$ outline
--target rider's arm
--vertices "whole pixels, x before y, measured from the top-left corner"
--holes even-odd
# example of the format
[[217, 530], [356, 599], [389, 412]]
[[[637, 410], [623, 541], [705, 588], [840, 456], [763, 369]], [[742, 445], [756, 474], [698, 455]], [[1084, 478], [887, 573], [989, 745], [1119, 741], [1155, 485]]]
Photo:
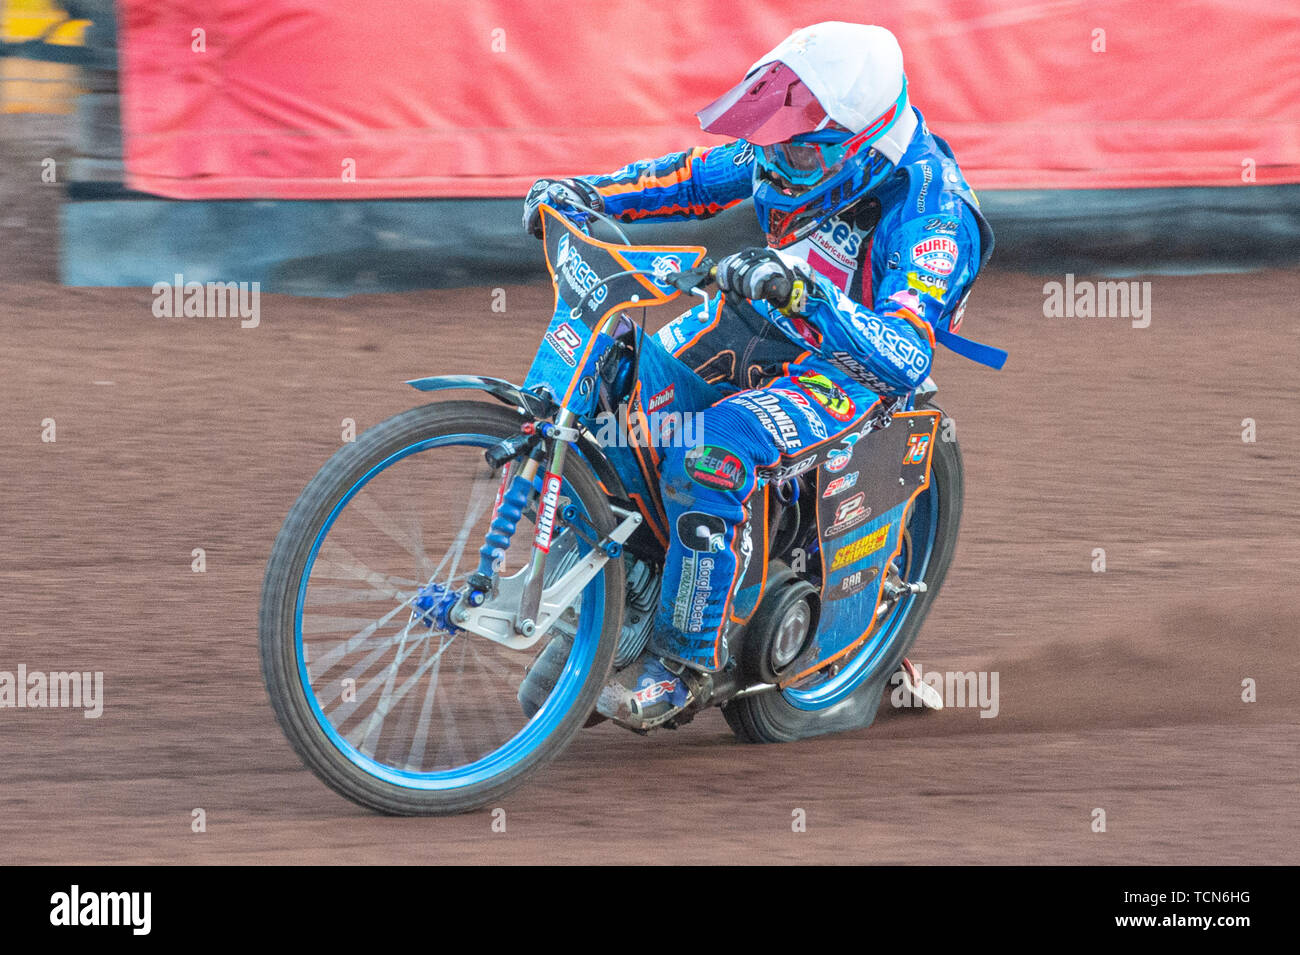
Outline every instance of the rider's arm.
[[606, 213], [624, 221], [659, 221], [690, 218], [708, 218], [752, 196], [753, 148], [743, 140], [711, 147], [699, 147], [653, 159], [634, 162], [609, 175], [590, 175], [580, 177], [601, 195]]
[[803, 329], [806, 340], [823, 358], [880, 394], [894, 395], [905, 394], [919, 386], [928, 376], [933, 355], [934, 338], [930, 326], [906, 306], [897, 302], [884, 302], [871, 309], [852, 301], [828, 280], [817, 277], [817, 291], [809, 296], [804, 318], [811, 329]]
[[804, 341], [824, 358], [879, 393], [897, 395], [913, 391], [929, 374], [935, 341], [933, 327], [948, 319], [973, 281], [980, 259], [978, 230], [973, 219], [957, 210], [953, 216], [919, 216], [896, 225], [882, 222], [873, 245], [872, 307], [856, 303], [820, 275], [804, 309], [804, 325], [768, 308], [769, 318], [789, 335]]

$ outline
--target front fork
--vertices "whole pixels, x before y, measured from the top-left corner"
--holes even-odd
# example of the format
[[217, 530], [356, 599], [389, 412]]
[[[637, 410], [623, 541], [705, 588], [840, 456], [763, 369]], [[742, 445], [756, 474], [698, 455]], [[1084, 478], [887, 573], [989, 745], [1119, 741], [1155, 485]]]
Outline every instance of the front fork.
[[546, 562], [554, 534], [563, 469], [569, 441], [577, 439], [576, 415], [568, 409], [561, 409], [554, 422], [534, 422], [525, 426], [527, 432], [540, 438], [519, 473], [515, 475], [500, 497], [489, 530], [479, 551], [480, 559], [476, 572], [470, 575], [465, 599], [470, 607], [479, 607], [491, 595], [499, 562], [510, 544], [518, 524], [537, 484], [537, 475], [549, 446], [551, 456], [541, 484], [534, 541], [515, 624], [515, 631], [529, 638], [534, 633], [545, 579]]
[[[530, 565], [519, 610], [518, 631], [526, 636], [531, 636], [535, 627], [545, 576], [545, 567], [554, 531], [564, 464], [569, 440], [578, 437], [574, 426], [577, 417], [568, 409], [562, 409], [557, 417], [551, 442], [551, 461], [542, 483], [542, 489], [538, 504], [537, 529], [535, 533]], [[531, 474], [536, 474], [535, 462], [530, 458]]]
[[[443, 627], [451, 632], [466, 631], [512, 649], [523, 650], [533, 646], [565, 614], [608, 561], [620, 558], [623, 545], [644, 519], [636, 511], [612, 507], [620, 522], [607, 534], [600, 534], [573, 501], [561, 510], [559, 500], [567, 442], [578, 439], [573, 416], [561, 413], [554, 424], [543, 421], [524, 425], [525, 443], [509, 440], [488, 453], [488, 461], [517, 460], [527, 447], [529, 456], [521, 468], [502, 491], [480, 554], [479, 566], [464, 589], [453, 590], [431, 582], [415, 602], [415, 611], [426, 625]], [[501, 559], [533, 494], [543, 461], [550, 463], [542, 478], [533, 550], [527, 565], [508, 577], [501, 574]], [[586, 542], [589, 551], [546, 586], [547, 563], [560, 519], [576, 539]]]

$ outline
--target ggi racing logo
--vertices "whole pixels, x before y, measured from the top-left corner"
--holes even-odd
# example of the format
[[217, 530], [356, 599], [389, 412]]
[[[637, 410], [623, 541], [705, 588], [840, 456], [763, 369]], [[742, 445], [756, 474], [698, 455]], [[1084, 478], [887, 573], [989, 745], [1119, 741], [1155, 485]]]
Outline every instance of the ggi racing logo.
[[[557, 248], [558, 265], [565, 280], [574, 288], [584, 293], [596, 287], [600, 279], [593, 269], [588, 265], [575, 248], [570, 245], [569, 237], [566, 233], [560, 239]], [[603, 285], [591, 295], [592, 302], [598, 306], [607, 298], [608, 288]]]

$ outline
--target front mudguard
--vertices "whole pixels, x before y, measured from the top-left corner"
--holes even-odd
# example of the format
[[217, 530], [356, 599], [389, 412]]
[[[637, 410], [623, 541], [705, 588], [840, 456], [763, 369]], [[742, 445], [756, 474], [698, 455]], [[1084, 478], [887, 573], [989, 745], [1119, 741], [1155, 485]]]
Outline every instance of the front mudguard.
[[[549, 397], [532, 393], [504, 379], [475, 375], [444, 375], [409, 380], [405, 383], [426, 393], [447, 390], [476, 390], [485, 392], [498, 400], [519, 410], [522, 415], [532, 419], [550, 418], [559, 408]], [[603, 487], [613, 500], [622, 506], [628, 504], [626, 488], [621, 478], [597, 441], [589, 432], [583, 431], [575, 445], [583, 458], [592, 468]]]

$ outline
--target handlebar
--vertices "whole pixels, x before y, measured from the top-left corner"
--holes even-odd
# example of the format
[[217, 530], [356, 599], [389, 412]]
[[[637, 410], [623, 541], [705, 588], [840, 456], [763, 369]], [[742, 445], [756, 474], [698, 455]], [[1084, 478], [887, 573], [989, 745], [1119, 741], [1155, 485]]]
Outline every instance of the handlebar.
[[[612, 228], [625, 245], [632, 246], [632, 242], [613, 217], [598, 211], [584, 203], [561, 195], [556, 188], [557, 184], [548, 188], [544, 196], [546, 202], [586, 234], [591, 234], [587, 224], [587, 217], [592, 217], [604, 222]], [[580, 217], [567, 214], [571, 211], [578, 211]]]
[[[666, 282], [681, 291], [692, 294], [703, 295], [703, 286], [710, 282], [716, 282], [717, 274], [717, 264], [707, 257], [694, 269], [682, 272], [670, 273]], [[782, 275], [773, 275], [763, 283], [760, 298], [774, 308], [782, 310], [789, 308], [795, 289], [790, 279]]]

